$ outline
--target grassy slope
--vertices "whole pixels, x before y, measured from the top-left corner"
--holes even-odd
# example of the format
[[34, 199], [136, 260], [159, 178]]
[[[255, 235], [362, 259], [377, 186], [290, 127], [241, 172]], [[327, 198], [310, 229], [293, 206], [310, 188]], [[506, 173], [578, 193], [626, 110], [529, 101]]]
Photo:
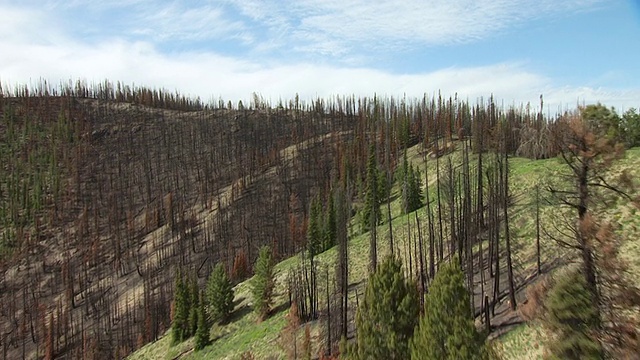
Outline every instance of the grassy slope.
[[[132, 355], [129, 359], [173, 359], [181, 355], [189, 359], [237, 359], [244, 351], [251, 351], [258, 358], [282, 358], [283, 354], [278, 344], [278, 336], [286, 321], [285, 317], [286, 291], [284, 278], [288, 269], [298, 264], [298, 257], [285, 260], [277, 265], [279, 280], [276, 292], [275, 308], [281, 310], [265, 321], [258, 324], [250, 306], [251, 299], [248, 280], [236, 286], [236, 306], [232, 321], [224, 326], [214, 326], [211, 330], [211, 338], [216, 340], [201, 352], [194, 353], [192, 339], [174, 347], [169, 346], [170, 336], [166, 335], [155, 343], [148, 344]], [[536, 184], [543, 184], [549, 179], [556, 178], [563, 168], [559, 160], [555, 159], [533, 161], [514, 157], [511, 161], [511, 190], [517, 201], [511, 212], [512, 229], [514, 233], [514, 258], [516, 277], [524, 278], [535, 270], [534, 254], [535, 224], [532, 203]], [[533, 325], [519, 325], [498, 339], [507, 359], [530, 359], [541, 358], [543, 333], [539, 326]], [[608, 215], [622, 224], [620, 231], [627, 239], [635, 239], [624, 243], [622, 252], [630, 264], [637, 279], [640, 274], [640, 239], [640, 219], [635, 208], [626, 203], [619, 202], [609, 210]], [[350, 270], [350, 284], [357, 284], [362, 295], [368, 259], [368, 233], [351, 235], [349, 244]], [[404, 248], [407, 237], [407, 217], [399, 214], [400, 202], [396, 199], [392, 205], [394, 236], [400, 255], [404, 257]], [[628, 151], [627, 156], [616, 165], [614, 173], [626, 169], [640, 179], [640, 147]], [[548, 263], [563, 252], [551, 240], [543, 239], [543, 263]], [[383, 224], [379, 229], [379, 256], [383, 257], [389, 251], [388, 240], [388, 224]], [[558, 207], [542, 206], [542, 224], [548, 224], [559, 217]], [[320, 255], [318, 261], [331, 267], [335, 263], [336, 251], [334, 247]], [[409, 159], [424, 170], [417, 146], [409, 150]], [[431, 160], [429, 168], [431, 178], [435, 173], [435, 163]], [[321, 327], [317, 324], [312, 324], [312, 334], [317, 333]], [[452, 155], [454, 163], [461, 158], [459, 152]], [[421, 209], [418, 213], [423, 216], [425, 211]], [[319, 286], [324, 286], [322, 279]]]
[[[617, 222], [621, 225], [618, 232], [624, 240], [620, 253], [628, 263], [630, 272], [629, 279], [636, 279], [636, 283], [640, 286], [640, 218], [637, 208], [625, 201], [616, 201], [607, 211], [605, 216]], [[543, 329], [537, 323], [520, 325], [497, 339], [507, 359], [543, 359], [543, 343], [545, 336]], [[513, 183], [524, 191], [531, 190], [532, 178], [545, 178], [556, 172], [562, 170], [562, 165], [558, 160], [554, 159], [539, 161], [533, 161], [525, 159], [514, 159], [512, 170], [514, 178]], [[636, 185], [640, 183], [640, 148], [634, 148], [627, 151], [626, 156], [615, 165], [612, 172], [614, 176], [624, 170], [634, 176]], [[535, 234], [530, 223], [526, 222], [519, 230], [526, 241], [534, 238]], [[551, 216], [558, 217], [556, 208], [549, 207], [543, 210], [543, 223], [549, 223]], [[549, 244], [552, 251], [564, 251], [553, 244]], [[558, 255], [547, 252], [547, 256], [553, 257]], [[530, 247], [531, 252], [534, 247]]]

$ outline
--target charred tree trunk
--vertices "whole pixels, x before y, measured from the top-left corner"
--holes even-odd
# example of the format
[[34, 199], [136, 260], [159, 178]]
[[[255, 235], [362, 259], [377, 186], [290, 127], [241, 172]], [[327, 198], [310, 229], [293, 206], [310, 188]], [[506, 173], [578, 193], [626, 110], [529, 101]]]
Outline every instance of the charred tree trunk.
[[541, 273], [541, 269], [540, 238], [540, 207], [539, 188], [540, 187], [536, 186], [536, 195], [535, 199], [536, 213], [536, 249], [537, 271], [538, 277]]
[[508, 212], [509, 204], [509, 174], [508, 155], [505, 151], [504, 156], [504, 165], [500, 167], [503, 169], [503, 187], [504, 191], [503, 198], [504, 201], [503, 206], [503, 210], [505, 237], [505, 241], [508, 279], [510, 303], [511, 310], [515, 310], [517, 306], [516, 304], [514, 280], [511, 247], [511, 239], [509, 225], [509, 216]]

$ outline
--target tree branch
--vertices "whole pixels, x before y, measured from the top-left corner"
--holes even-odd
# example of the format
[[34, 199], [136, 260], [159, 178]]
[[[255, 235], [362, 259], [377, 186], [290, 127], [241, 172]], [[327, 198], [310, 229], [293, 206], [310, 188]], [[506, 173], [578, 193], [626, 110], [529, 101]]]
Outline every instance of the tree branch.
[[597, 178], [600, 182], [596, 182], [588, 183], [589, 186], [601, 187], [609, 190], [612, 191], [628, 200], [633, 200], [627, 193], [611, 185], [600, 175], [598, 175]]

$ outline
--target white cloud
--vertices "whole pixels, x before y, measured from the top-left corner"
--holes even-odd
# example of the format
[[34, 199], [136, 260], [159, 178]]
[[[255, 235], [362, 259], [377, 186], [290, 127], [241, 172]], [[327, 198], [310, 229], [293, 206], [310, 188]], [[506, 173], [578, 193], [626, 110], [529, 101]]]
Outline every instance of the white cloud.
[[[342, 95], [370, 96], [376, 93], [380, 95], [420, 97], [425, 93], [432, 95], [439, 91], [445, 96], [452, 96], [457, 93], [459, 98], [474, 101], [481, 97], [486, 98], [492, 94], [507, 105], [530, 102], [537, 106], [540, 93], [545, 95], [545, 108], [554, 110], [561, 106], [572, 107], [579, 102], [600, 102], [620, 108], [639, 107], [640, 89], [613, 89], [593, 87], [567, 87], [528, 69], [526, 64], [509, 61], [486, 66], [452, 67], [426, 73], [398, 74], [362, 66], [326, 65], [301, 61], [271, 62], [242, 59], [205, 50], [171, 53], [160, 52], [158, 46], [148, 41], [137, 41], [120, 38], [109, 38], [89, 43], [80, 41], [64, 33], [62, 24], [46, 11], [22, 9], [0, 5], [0, 13], [9, 14], [7, 21], [0, 23], [0, 79], [3, 83], [20, 84], [43, 78], [55, 83], [81, 78], [89, 81], [116, 80], [154, 87], [161, 87], [199, 96], [205, 100], [221, 98], [234, 101], [250, 99], [254, 91], [273, 101], [292, 98], [297, 92], [304, 99]], [[268, 17], [261, 9], [248, 7], [245, 16], [260, 19]], [[339, 48], [339, 44], [328, 44], [326, 51]], [[209, 17], [217, 18], [220, 14], [212, 8]], [[332, 2], [325, 6], [338, 7], [338, 2]], [[309, 7], [308, 0], [299, 6]], [[41, 24], [48, 24], [45, 32]]]
[[[49, 18], [44, 11], [18, 7], [16, 6], [4, 6], [0, 5], [0, 14], [2, 14], [2, 19], [0, 22], [0, 47], [6, 42], [26, 42], [34, 44], [40, 44], [52, 42], [58, 32], [54, 24], [51, 23]], [[43, 31], [41, 24], [52, 24], [53, 27]], [[1, 47], [0, 52], [6, 52]]]
[[[626, 91], [586, 88], [554, 87], [550, 79], [528, 71], [520, 64], [507, 63], [481, 67], [449, 68], [429, 73], [399, 75], [369, 68], [345, 68], [308, 64], [286, 65], [267, 67], [255, 63], [209, 53], [186, 53], [174, 56], [162, 55], [150, 43], [114, 41], [91, 46], [75, 43], [59, 44], [46, 46], [36, 45], [12, 44], [8, 51], [0, 54], [2, 82], [23, 83], [43, 77], [54, 83], [80, 78], [98, 82], [106, 78], [165, 88], [199, 96], [204, 99], [248, 100], [254, 91], [275, 102], [280, 98], [291, 99], [298, 93], [302, 99], [354, 94], [361, 96], [379, 95], [420, 97], [425, 93], [432, 95], [439, 91], [445, 96], [452, 96], [457, 93], [459, 98], [467, 98], [472, 101], [492, 94], [507, 105], [531, 102], [536, 105], [539, 94], [544, 93], [547, 108], [575, 105], [577, 101], [593, 102], [598, 101], [611, 105], [629, 107], [635, 105], [632, 101], [640, 98], [640, 89]], [[10, 54], [29, 54], [20, 58]]]

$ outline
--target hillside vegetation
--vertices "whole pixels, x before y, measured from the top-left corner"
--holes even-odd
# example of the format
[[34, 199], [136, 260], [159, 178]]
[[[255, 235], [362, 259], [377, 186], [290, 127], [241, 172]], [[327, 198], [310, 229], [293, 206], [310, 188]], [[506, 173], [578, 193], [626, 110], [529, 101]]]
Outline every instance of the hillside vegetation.
[[[499, 340], [509, 357], [541, 354], [545, 331], [536, 319], [523, 326], [520, 308], [527, 303], [527, 291], [542, 275], [562, 271], [565, 265], [580, 267], [581, 256], [601, 253], [582, 237], [566, 239], [566, 226], [576, 225], [576, 214], [561, 196], [575, 185], [570, 161], [592, 157], [591, 149], [572, 154], [577, 122], [590, 131], [580, 138], [593, 148], [607, 150], [592, 156], [597, 176], [588, 180], [601, 184], [622, 184], [614, 195], [593, 191], [586, 201], [598, 224], [610, 222], [621, 251], [604, 253], [628, 261], [631, 274], [639, 275], [637, 197], [640, 122], [634, 110], [620, 115], [600, 104], [548, 118], [528, 107], [500, 109], [491, 97], [473, 104], [454, 98], [415, 99], [335, 97], [306, 103], [296, 99], [272, 105], [257, 96], [248, 104], [219, 101], [207, 104], [175, 93], [108, 82], [93, 84], [77, 82], [54, 88], [47, 85], [0, 90], [0, 340], [3, 358], [199, 358], [280, 357], [304, 350], [314, 356], [337, 354], [341, 337], [353, 342], [356, 332], [354, 320], [370, 274], [390, 252], [402, 260], [404, 274], [415, 283], [421, 300], [442, 263], [459, 260], [478, 327]], [[222, 264], [234, 285], [233, 312], [209, 329], [211, 344], [196, 352], [194, 337], [171, 345], [170, 328], [175, 311], [176, 275], [181, 274], [194, 289], [203, 289], [216, 264]], [[260, 322], [254, 310], [250, 276], [260, 248], [268, 245], [276, 261], [276, 286], [270, 312]], [[577, 240], [582, 253], [560, 244]], [[292, 303], [298, 310], [295, 317], [288, 314]], [[526, 343], [523, 338], [540, 339], [540, 343]]]
[[[288, 306], [286, 273], [297, 266], [301, 260], [297, 256], [285, 260], [277, 265], [278, 279], [276, 294], [276, 308], [281, 310], [262, 323], [256, 323], [256, 317], [249, 309], [251, 302], [248, 280], [236, 285], [235, 310], [230, 323], [222, 326], [216, 325], [211, 328], [212, 345], [199, 352], [193, 352], [193, 341], [187, 341], [177, 346], [171, 346], [168, 334], [154, 343], [147, 345], [132, 355], [129, 359], [172, 359], [179, 357], [186, 359], [240, 359], [243, 354], [250, 352], [257, 358], [285, 358], [281, 334], [287, 323]], [[560, 159], [531, 160], [523, 158], [513, 158], [511, 172], [514, 195], [518, 200], [512, 213], [514, 225], [516, 275], [520, 301], [526, 299], [524, 290], [536, 273], [535, 218], [533, 207], [536, 186], [543, 186], [548, 179], [563, 171]], [[506, 313], [495, 325], [498, 333], [494, 339], [506, 359], [542, 359], [546, 334], [538, 323], [527, 324], [517, 312], [511, 314], [506, 306], [499, 311]], [[630, 264], [631, 276], [637, 280], [640, 273], [640, 221], [639, 210], [630, 202], [622, 202], [606, 210], [607, 216], [621, 223], [620, 232], [626, 239], [622, 252]], [[367, 276], [369, 232], [351, 236], [349, 243], [350, 264], [349, 281], [352, 286], [350, 297], [355, 304], [356, 291], [362, 297]], [[542, 250], [542, 262], [545, 273], [554, 272], [575, 261], [568, 251], [547, 237], [543, 235]], [[407, 233], [416, 229], [410, 229], [411, 215], [402, 215], [400, 211], [400, 198], [392, 202], [393, 226], [400, 251], [399, 255], [407, 264], [406, 247], [409, 242]], [[614, 167], [614, 172], [628, 171], [635, 176], [640, 175], [640, 147], [628, 150], [625, 158]], [[327, 325], [321, 321], [311, 322], [315, 355], [322, 343], [321, 336]], [[542, 226], [547, 228], [558, 215], [556, 206], [542, 205]], [[330, 268], [334, 267], [337, 257], [337, 248], [331, 248], [318, 256], [319, 263]], [[381, 256], [388, 251], [388, 226], [379, 225]], [[408, 150], [410, 160], [417, 165], [423, 162], [419, 145]], [[297, 331], [298, 342], [302, 345], [304, 328], [300, 327]], [[460, 159], [459, 151], [445, 156], [444, 161], [449, 157]], [[392, 192], [395, 197], [401, 190], [396, 186]], [[417, 212], [423, 217], [424, 208]], [[427, 165], [435, 169], [435, 162]]]

